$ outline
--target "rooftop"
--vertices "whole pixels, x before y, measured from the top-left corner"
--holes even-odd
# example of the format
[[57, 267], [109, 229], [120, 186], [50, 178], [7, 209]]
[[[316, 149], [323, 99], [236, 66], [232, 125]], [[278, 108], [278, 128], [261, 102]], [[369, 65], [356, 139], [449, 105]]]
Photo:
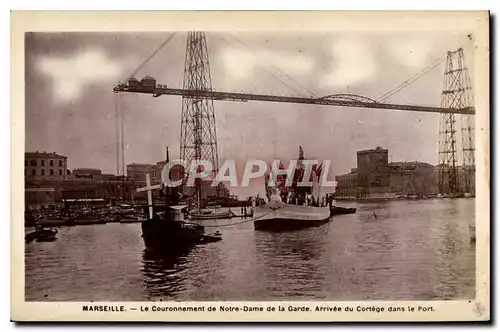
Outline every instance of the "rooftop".
[[35, 152], [25, 152], [25, 158], [63, 158], [67, 159], [67, 156], [60, 155], [54, 152], [41, 152], [37, 151]]
[[127, 167], [132, 166], [149, 167], [153, 167], [157, 166], [152, 164], [136, 163], [131, 163], [133, 164], [128, 164]]
[[362, 153], [377, 152], [388, 152], [388, 149], [380, 148], [382, 147], [378, 146], [374, 149], [369, 149], [357, 151], [358, 154]]
[[434, 166], [428, 163], [416, 161], [412, 161], [410, 162], [393, 162], [389, 163], [389, 166], [408, 166], [419, 165], [432, 167]]

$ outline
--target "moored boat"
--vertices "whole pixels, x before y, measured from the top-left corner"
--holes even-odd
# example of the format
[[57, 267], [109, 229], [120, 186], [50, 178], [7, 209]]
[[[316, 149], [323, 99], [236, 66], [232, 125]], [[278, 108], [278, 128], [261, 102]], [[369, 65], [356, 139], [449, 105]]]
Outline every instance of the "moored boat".
[[[147, 251], [175, 253], [183, 253], [187, 252], [197, 245], [203, 243], [205, 232], [205, 228], [199, 224], [185, 221], [188, 205], [183, 205], [179, 204], [179, 196], [172, 192], [172, 188], [168, 187], [162, 188], [160, 192], [164, 198], [164, 204], [161, 206], [156, 206], [153, 202], [151, 193], [155, 188], [150, 185], [150, 175], [146, 173], [146, 179], [147, 187], [137, 189], [138, 192], [143, 191], [148, 191], [148, 218], [141, 222], [142, 237]], [[169, 160], [167, 147], [167, 153], [166, 164]], [[198, 199], [199, 201], [199, 186], [197, 186]], [[214, 238], [207, 238], [207, 240], [214, 240]]]
[[345, 214], [347, 214], [356, 213], [357, 209], [355, 208], [347, 208], [341, 207], [334, 206], [330, 207], [330, 216]]
[[77, 225], [88, 225], [101, 224], [105, 224], [108, 222], [104, 219], [100, 218], [95, 218], [97, 219], [77, 219], [73, 220], [74, 224]]
[[57, 238], [55, 233], [45, 232], [44, 232], [37, 235], [36, 240], [38, 242], [51, 242], [56, 240]]
[[37, 232], [35, 229], [34, 231], [30, 231], [25, 233], [25, 239], [26, 243], [29, 243], [35, 240], [37, 236]]
[[220, 232], [216, 231], [215, 233], [211, 234], [204, 234], [202, 238], [202, 243], [208, 243], [217, 242], [222, 240], [222, 236], [221, 236]]
[[228, 219], [234, 217], [234, 213], [230, 210], [226, 211], [220, 211], [209, 209], [204, 209], [195, 212], [191, 212], [189, 218], [193, 220], [199, 220], [220, 219]]
[[44, 228], [41, 226], [37, 226], [36, 229], [25, 234], [25, 240], [28, 244], [29, 243], [36, 240], [38, 242], [46, 242], [53, 241], [57, 239], [56, 234], [58, 233], [57, 229], [50, 229]]
[[184, 211], [188, 205], [176, 205], [170, 206], [164, 211], [154, 214], [153, 218], [149, 218], [141, 223], [142, 235], [146, 248], [161, 250], [180, 250], [202, 242], [204, 234], [204, 227], [201, 225], [184, 221]]
[[52, 226], [50, 227], [64, 226], [71, 225], [72, 223], [72, 221], [70, 219], [66, 218], [48, 218], [44, 219], [41, 219], [37, 221], [41, 226]]
[[264, 230], [275, 231], [294, 230], [317, 226], [327, 223], [330, 219], [330, 211], [328, 207], [317, 207], [287, 204], [277, 200], [272, 200], [267, 204], [256, 208], [254, 215], [254, 226], [255, 230]]
[[148, 219], [140, 215], [130, 215], [128, 216], [124, 216], [120, 218], [120, 223], [139, 223], [144, 221]]
[[84, 213], [74, 218], [72, 221], [75, 225], [85, 225], [102, 224], [106, 224], [106, 219], [102, 217], [92, 214], [88, 213]]

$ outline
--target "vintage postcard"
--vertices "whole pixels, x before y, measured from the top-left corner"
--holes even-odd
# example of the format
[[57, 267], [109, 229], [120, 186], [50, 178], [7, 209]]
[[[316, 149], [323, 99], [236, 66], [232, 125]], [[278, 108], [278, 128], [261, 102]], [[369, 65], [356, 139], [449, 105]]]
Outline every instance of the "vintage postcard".
[[366, 321], [486, 321], [490, 319], [489, 12], [49, 12], [12, 12], [12, 279], [11, 318], [15, 321], [315, 322]]

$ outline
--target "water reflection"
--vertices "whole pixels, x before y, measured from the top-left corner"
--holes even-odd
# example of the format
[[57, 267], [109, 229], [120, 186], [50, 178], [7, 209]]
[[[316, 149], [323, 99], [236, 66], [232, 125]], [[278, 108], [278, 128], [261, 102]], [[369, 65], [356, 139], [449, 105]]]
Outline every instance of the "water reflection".
[[185, 248], [175, 252], [144, 249], [142, 257], [143, 263], [141, 271], [144, 277], [143, 279], [148, 296], [153, 298], [158, 297], [173, 297], [184, 290], [182, 286], [179, 274], [186, 266], [186, 259], [192, 248]]
[[325, 270], [328, 266], [323, 262], [326, 249], [326, 244], [328, 229], [328, 225], [326, 224], [318, 227], [296, 231], [275, 233], [256, 231], [254, 237], [256, 252], [260, 269], [263, 273], [260, 278], [266, 289], [266, 300], [285, 296], [291, 298], [299, 298], [306, 297], [321, 298], [322, 285], [326, 277]]
[[441, 218], [442, 222], [434, 226], [436, 234], [436, 252], [434, 256], [436, 258], [436, 262], [434, 270], [438, 281], [434, 288], [434, 297], [442, 299], [451, 299], [456, 297], [459, 293], [459, 281], [462, 262], [465, 262], [463, 255], [461, 255], [464, 243], [461, 231], [463, 227], [457, 221], [459, 216], [456, 208], [451, 201], [449, 207], [442, 211]]
[[466, 299], [474, 298], [475, 276], [475, 248], [470, 242], [468, 225], [474, 221], [474, 199], [395, 201], [387, 203], [349, 203], [358, 208], [357, 214], [335, 216], [328, 224], [303, 230], [280, 233], [254, 231], [252, 222], [226, 227], [220, 225], [223, 241], [199, 246], [178, 253], [145, 251], [139, 224], [113, 224], [60, 228], [57, 241], [50, 243], [31, 243], [25, 245], [25, 292], [27, 301], [130, 301], [153, 300], [198, 301], [222, 300], [237, 301], [294, 300], [411, 300]]

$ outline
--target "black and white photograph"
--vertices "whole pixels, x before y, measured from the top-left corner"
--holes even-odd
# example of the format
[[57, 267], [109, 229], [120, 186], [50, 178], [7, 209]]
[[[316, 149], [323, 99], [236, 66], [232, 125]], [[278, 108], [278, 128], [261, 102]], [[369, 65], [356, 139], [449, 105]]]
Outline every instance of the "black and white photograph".
[[[342, 320], [340, 311], [354, 316], [385, 314], [384, 319], [397, 320], [421, 314], [422, 320], [448, 316], [461, 321], [460, 312], [447, 309], [446, 302], [468, 304], [464, 319], [486, 320], [489, 313], [489, 259], [489, 163], [488, 12], [471, 12], [456, 16], [429, 12], [415, 16], [423, 24], [403, 29], [404, 15], [396, 16], [394, 26], [379, 13], [341, 18], [350, 25], [321, 28], [325, 12], [314, 29], [301, 26], [293, 14], [288, 28], [286, 15], [276, 17], [278, 29], [253, 22], [255, 29], [197, 24], [176, 26], [171, 22], [164, 28], [139, 30], [131, 12], [113, 17], [122, 31], [96, 24], [95, 29], [26, 29], [18, 34], [23, 51], [19, 56], [22, 103], [18, 137], [19, 163], [24, 155], [24, 176], [11, 190], [17, 192], [19, 210], [12, 222], [20, 268], [22, 304], [77, 304], [75, 313], [85, 321], [96, 312], [156, 313], [154, 320], [167, 321], [180, 311], [194, 321], [199, 310], [208, 315], [201, 303], [211, 302], [218, 315], [240, 315], [280, 314], [316, 317], [320, 320]], [[45, 319], [64, 320], [63, 313], [51, 312]], [[29, 312], [17, 312], [23, 320], [30, 320]], [[473, 30], [468, 22], [482, 22]], [[176, 309], [189, 302], [189, 309]], [[221, 22], [231, 14], [220, 14]]]

